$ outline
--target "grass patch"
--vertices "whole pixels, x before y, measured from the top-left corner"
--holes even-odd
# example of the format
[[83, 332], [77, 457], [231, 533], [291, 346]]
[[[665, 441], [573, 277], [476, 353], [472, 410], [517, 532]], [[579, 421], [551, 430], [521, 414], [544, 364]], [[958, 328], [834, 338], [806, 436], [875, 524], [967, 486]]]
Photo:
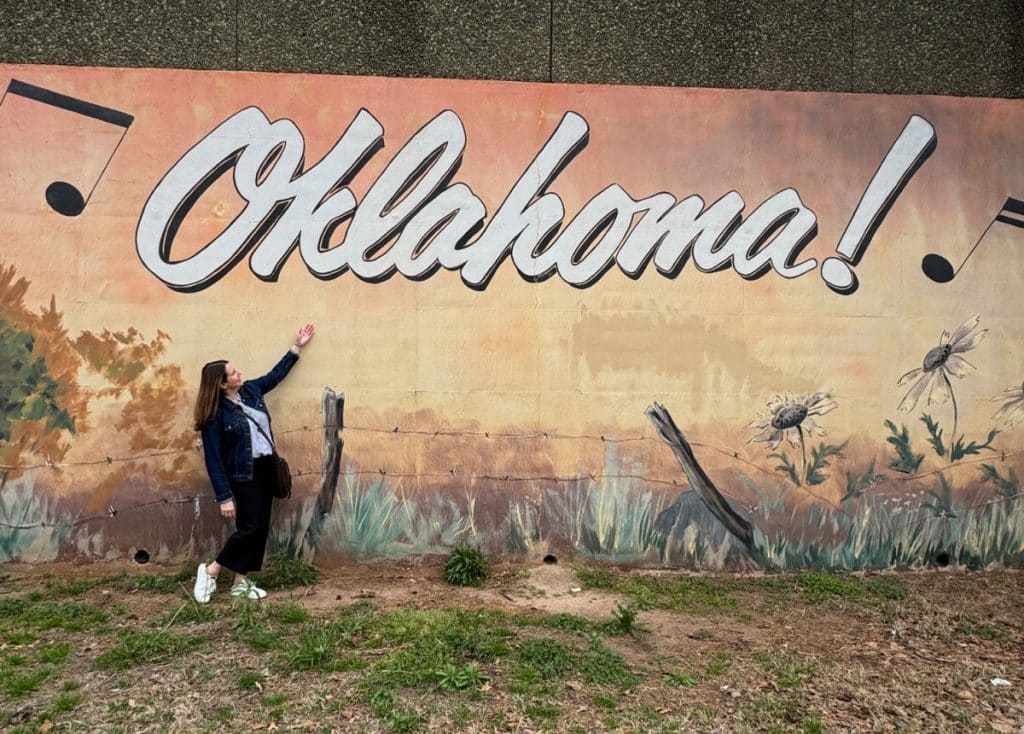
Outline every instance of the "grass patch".
[[[122, 589], [129, 592], [137, 591], [160, 594], [173, 594], [180, 591], [182, 584], [192, 581], [195, 573], [191, 568], [186, 567], [176, 574], [158, 575], [148, 574], [133, 576], [124, 576], [119, 584]], [[187, 585], [191, 588], [191, 582]]]
[[806, 705], [800, 696], [791, 692], [781, 694], [767, 693], [757, 696], [747, 703], [740, 706], [741, 719], [758, 731], [775, 732], [799, 732], [803, 734], [816, 734], [822, 731], [822, 726], [818, 717], [808, 710]]
[[236, 638], [255, 652], [264, 653], [283, 648], [284, 640], [278, 631], [266, 624], [261, 623], [244, 630], [236, 631]]
[[200, 637], [180, 637], [165, 630], [151, 631], [128, 630], [120, 631], [118, 643], [100, 655], [96, 660], [97, 667], [109, 670], [126, 670], [144, 664], [164, 662], [202, 645], [204, 640]]
[[31, 601], [27, 598], [0, 598], [0, 626], [5, 632], [32, 630], [47, 630], [58, 629], [69, 632], [79, 632], [104, 624], [107, 620], [107, 615], [92, 606], [76, 602], [58, 602], [46, 600]]
[[702, 682], [710, 680], [724, 673], [732, 663], [730, 655], [724, 651], [715, 651], [701, 672], [679, 670], [675, 671], [667, 671], [662, 673], [662, 680], [663, 684], [690, 688]]
[[628, 690], [634, 687], [640, 682], [640, 678], [628, 669], [623, 658], [618, 654], [604, 646], [598, 638], [592, 637], [588, 646], [579, 659], [578, 668], [584, 682], [593, 684], [614, 686], [623, 690]]
[[339, 646], [343, 639], [336, 629], [328, 625], [304, 630], [295, 642], [294, 641], [278, 660], [282, 665], [291, 670], [304, 671], [317, 670], [327, 672], [337, 672], [362, 669], [367, 665], [360, 659], [352, 655], [339, 655]]
[[237, 682], [240, 689], [245, 691], [262, 690], [262, 686], [266, 678], [261, 673], [254, 671], [246, 671], [240, 675]]
[[72, 649], [71, 645], [65, 642], [42, 645], [37, 651], [36, 655], [39, 662], [54, 665], [59, 665], [64, 663], [70, 654]]
[[552, 702], [538, 699], [526, 703], [523, 712], [532, 721], [546, 729], [553, 729], [561, 713], [561, 707]]
[[27, 595], [28, 600], [34, 602], [49, 599], [59, 599], [69, 597], [77, 597], [98, 586], [109, 583], [110, 577], [68, 579], [49, 576], [44, 580], [44, 590], [34, 591]]
[[282, 554], [271, 556], [265, 568], [261, 573], [253, 575], [253, 581], [259, 586], [269, 590], [284, 590], [302, 586], [310, 586], [318, 582], [322, 578], [319, 570], [303, 559], [290, 557]]
[[165, 614], [158, 622], [159, 626], [166, 627], [175, 624], [183, 625], [192, 624], [200, 624], [215, 621], [218, 614], [208, 605], [201, 605], [193, 601], [189, 600], [173, 611]]
[[589, 633], [601, 631], [603, 625], [578, 616], [566, 613], [560, 613], [549, 615], [541, 615], [519, 614], [512, 615], [511, 620], [514, 624], [520, 627], [543, 627], [573, 633]]
[[813, 667], [803, 663], [788, 653], [777, 651], [762, 651], [754, 654], [753, 658], [767, 675], [773, 677], [781, 688], [796, 688], [801, 686], [810, 676], [813, 671]]
[[53, 672], [53, 667], [45, 667], [23, 670], [19, 669], [15, 670], [8, 667], [0, 672], [0, 687], [6, 695], [13, 697], [19, 697], [38, 690], [44, 682], [50, 678]]
[[604, 568], [578, 567], [576, 571], [582, 585], [587, 588], [609, 591], [626, 595], [641, 608], [656, 608], [698, 614], [703, 614], [732, 609], [737, 606], [737, 600], [728, 594], [725, 587], [703, 578], [687, 576], [660, 576], [626, 575]]
[[56, 716], [69, 712], [75, 709], [83, 702], [84, 698], [82, 694], [75, 692], [69, 693], [59, 693], [53, 700], [50, 707], [50, 716]]
[[293, 599], [277, 602], [266, 606], [267, 616], [279, 623], [289, 625], [301, 624], [307, 622], [310, 618], [309, 612], [301, 605]]
[[559, 641], [548, 638], [523, 641], [516, 650], [515, 657], [518, 669], [512, 675], [521, 679], [527, 679], [531, 682], [540, 680], [551, 681], [557, 681], [562, 679], [566, 673], [574, 668], [574, 661], [568, 649]]
[[818, 603], [837, 600], [862, 601], [866, 600], [873, 601], [880, 600], [898, 601], [906, 598], [908, 591], [906, 587], [900, 580], [890, 576], [879, 576], [865, 581], [857, 577], [820, 571], [808, 571], [797, 575], [797, 583], [808, 600]]
[[954, 629], [959, 634], [976, 638], [985, 641], [992, 641], [1005, 642], [1010, 641], [1011, 637], [1009, 633], [1004, 629], [994, 624], [982, 623], [976, 623], [969, 620], [961, 619], [956, 624]]

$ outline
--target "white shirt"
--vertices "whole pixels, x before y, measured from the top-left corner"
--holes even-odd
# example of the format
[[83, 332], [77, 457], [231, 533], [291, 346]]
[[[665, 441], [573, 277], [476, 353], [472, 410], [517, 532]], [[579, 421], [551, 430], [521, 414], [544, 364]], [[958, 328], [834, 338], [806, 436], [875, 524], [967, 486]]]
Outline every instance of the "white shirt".
[[[268, 439], [258, 430], [254, 426], [250, 424], [250, 433], [252, 445], [252, 454], [254, 459], [259, 457], [271, 455], [273, 452], [273, 447]], [[270, 436], [270, 431], [269, 416], [262, 411], [247, 406], [239, 401], [237, 404], [251, 420], [257, 422], [267, 436]]]

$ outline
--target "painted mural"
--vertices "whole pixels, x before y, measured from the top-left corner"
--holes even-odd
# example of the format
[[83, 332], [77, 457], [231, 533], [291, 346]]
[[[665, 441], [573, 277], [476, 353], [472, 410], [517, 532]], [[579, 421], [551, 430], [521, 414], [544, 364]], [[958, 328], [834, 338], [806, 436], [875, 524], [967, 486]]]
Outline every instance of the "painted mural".
[[508, 557], [579, 556], [620, 563], [733, 569], [1022, 564], [1024, 553], [1024, 159], [1020, 154], [1024, 101], [0, 65], [0, 562], [112, 559], [173, 562], [210, 556], [229, 531], [216, 509], [191, 417], [202, 364], [224, 357], [250, 377], [271, 369], [301, 322], [316, 322], [318, 332], [285, 384], [269, 396], [278, 446], [294, 470], [294, 495], [276, 505], [271, 552], [303, 554], [323, 564], [432, 555], [464, 542]]

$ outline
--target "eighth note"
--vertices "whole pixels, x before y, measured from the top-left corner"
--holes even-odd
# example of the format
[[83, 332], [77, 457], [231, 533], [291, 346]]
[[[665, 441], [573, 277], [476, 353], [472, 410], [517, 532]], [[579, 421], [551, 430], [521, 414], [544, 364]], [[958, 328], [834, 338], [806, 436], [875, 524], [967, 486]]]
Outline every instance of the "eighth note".
[[[45, 197], [50, 207], [58, 213], [69, 217], [81, 214], [96, 188], [134, 119], [132, 115], [55, 92], [51, 90], [12, 79], [3, 97], [8, 93], [75, 113], [104, 122], [123, 127], [124, 131], [88, 194], [84, 197], [78, 188], [71, 184], [63, 181], [54, 181], [46, 188]], [[4, 98], [0, 98], [1, 106]]]
[[951, 281], [956, 276], [979, 245], [993, 224], [998, 222], [1024, 229], [1024, 201], [1009, 197], [1000, 211], [989, 224], [968, 253], [959, 267], [954, 270], [950, 262], [943, 256], [933, 253], [927, 254], [922, 261], [922, 270], [927, 277], [938, 283], [945, 283]]

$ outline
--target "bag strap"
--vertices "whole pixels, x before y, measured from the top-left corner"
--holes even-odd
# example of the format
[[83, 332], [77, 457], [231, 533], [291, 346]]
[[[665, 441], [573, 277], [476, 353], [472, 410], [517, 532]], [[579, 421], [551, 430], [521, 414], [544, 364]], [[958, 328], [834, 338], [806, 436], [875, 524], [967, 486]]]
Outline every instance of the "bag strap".
[[276, 446], [274, 441], [263, 429], [260, 424], [247, 413], [241, 406], [241, 404], [237, 404], [235, 409], [242, 413], [256, 428], [270, 444], [272, 448], [272, 451], [276, 452]]

